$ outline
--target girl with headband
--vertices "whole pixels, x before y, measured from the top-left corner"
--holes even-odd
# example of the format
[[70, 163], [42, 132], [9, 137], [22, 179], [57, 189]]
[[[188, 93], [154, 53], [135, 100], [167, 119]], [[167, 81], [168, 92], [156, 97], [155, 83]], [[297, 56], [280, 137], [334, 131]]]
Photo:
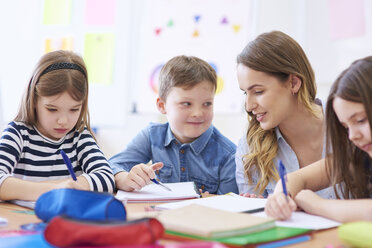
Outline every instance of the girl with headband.
[[[72, 188], [86, 190], [113, 192], [114, 188], [114, 177], [106, 159], [96, 143], [90, 125], [88, 107], [88, 75], [83, 59], [78, 55], [69, 51], [56, 51], [44, 55], [39, 61], [26, 89], [17, 115], [13, 121], [9, 123], [3, 132], [0, 141], [0, 200], [24, 200], [35, 201], [42, 193], [59, 188]], [[61, 155], [62, 149], [70, 159], [77, 181], [73, 180]]]

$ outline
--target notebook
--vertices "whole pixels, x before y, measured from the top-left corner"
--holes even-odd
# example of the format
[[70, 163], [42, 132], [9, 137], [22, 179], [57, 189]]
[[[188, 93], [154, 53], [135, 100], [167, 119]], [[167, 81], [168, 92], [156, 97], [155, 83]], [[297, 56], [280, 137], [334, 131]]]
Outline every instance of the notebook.
[[193, 204], [197, 204], [218, 209], [223, 210], [234, 212], [239, 212], [252, 213], [262, 211], [264, 211], [264, 209], [267, 199], [257, 198], [249, 198], [240, 196], [235, 194], [233, 195], [227, 194], [229, 195], [220, 195], [216, 196], [190, 200], [184, 201], [175, 202], [160, 204], [153, 207], [157, 210], [174, 209], [182, 207]]
[[189, 199], [193, 199], [201, 197], [199, 190], [194, 182], [181, 182], [177, 183], [162, 183], [171, 189], [173, 191], [169, 191], [158, 185], [153, 183], [145, 186], [141, 190], [137, 190], [129, 192], [120, 190], [119, 189], [116, 195], [116, 198], [122, 201], [141, 203], [146, 202], [167, 202], [185, 200]]
[[10, 202], [17, 205], [28, 208], [33, 209], [35, 208], [36, 203], [35, 201], [31, 201], [17, 200], [11, 200]]
[[[280, 220], [276, 221], [276, 226], [286, 227], [299, 228], [309, 229], [314, 230], [318, 230], [331, 228], [339, 226], [342, 223], [336, 221], [319, 216], [314, 215], [301, 211], [296, 211], [292, 213], [291, 218], [287, 220], [281, 221]], [[256, 216], [266, 217], [266, 214], [263, 212], [253, 214]]]
[[196, 204], [192, 204], [187, 206], [170, 210], [165, 210], [159, 213], [157, 219], [162, 223], [166, 230], [202, 237], [215, 238], [229, 237], [251, 233], [274, 228], [275, 224], [274, 219], [270, 218], [260, 217], [245, 213], [237, 213], [216, 209]]
[[258, 232], [236, 236], [231, 237], [219, 238], [208, 238], [180, 233], [166, 230], [165, 234], [163, 239], [171, 240], [180, 242], [200, 240], [209, 241], [213, 241], [228, 245], [230, 247], [246, 247], [244, 246], [253, 247], [249, 244], [254, 244], [266, 242], [270, 242], [291, 237], [300, 235], [306, 233], [310, 232], [312, 230], [306, 229], [295, 228], [279, 227], [275, 227], [270, 229]]

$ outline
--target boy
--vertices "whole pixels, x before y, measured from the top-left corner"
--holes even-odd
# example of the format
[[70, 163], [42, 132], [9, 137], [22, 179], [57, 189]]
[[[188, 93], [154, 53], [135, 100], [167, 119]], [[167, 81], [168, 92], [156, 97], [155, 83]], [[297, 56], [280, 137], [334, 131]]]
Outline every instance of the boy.
[[[156, 104], [159, 111], [167, 116], [168, 124], [151, 123], [134, 138], [123, 151], [112, 157], [109, 161], [115, 175], [115, 181], [118, 189], [129, 191], [141, 188], [150, 183], [155, 176], [163, 183], [195, 181], [200, 190], [215, 194], [224, 194], [230, 192], [238, 192], [235, 177], [235, 167], [234, 156], [236, 149], [236, 145], [226, 138], [212, 125], [214, 97], [217, 85], [217, 75], [213, 68], [206, 62], [196, 57], [178, 56], [168, 61], [161, 70], [159, 79], [160, 83], [159, 94]], [[155, 164], [150, 165], [144, 164], [150, 161]]]

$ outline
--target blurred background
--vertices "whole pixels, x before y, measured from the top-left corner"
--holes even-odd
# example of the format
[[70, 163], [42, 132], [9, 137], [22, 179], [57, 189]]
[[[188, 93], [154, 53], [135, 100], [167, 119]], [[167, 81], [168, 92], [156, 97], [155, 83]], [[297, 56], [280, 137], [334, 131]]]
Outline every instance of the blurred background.
[[14, 0], [10, 1], [0, 0], [0, 121], [2, 128], [15, 117], [25, 87], [39, 58], [46, 52], [62, 49], [75, 51], [83, 57], [88, 67], [90, 86], [89, 105], [92, 125], [96, 133], [100, 146], [108, 158], [123, 149], [133, 136], [150, 122], [163, 122], [167, 119], [156, 111], [155, 102], [157, 96], [158, 74], [163, 64], [174, 56], [183, 54], [197, 56], [205, 60], [214, 67], [218, 75], [218, 87], [215, 99], [215, 115], [213, 123], [221, 132], [235, 143], [245, 134], [247, 124], [243, 94], [239, 89], [236, 77], [236, 57], [248, 42], [261, 33], [276, 30], [282, 31], [293, 37], [304, 49], [315, 71], [319, 98], [325, 101], [331, 84], [342, 70], [355, 60], [372, 54], [372, 0]]

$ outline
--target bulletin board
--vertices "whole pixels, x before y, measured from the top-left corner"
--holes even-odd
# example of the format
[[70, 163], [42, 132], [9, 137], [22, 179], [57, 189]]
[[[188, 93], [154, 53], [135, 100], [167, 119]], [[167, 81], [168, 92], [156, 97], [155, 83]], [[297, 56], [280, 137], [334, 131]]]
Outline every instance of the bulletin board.
[[0, 12], [0, 22], [3, 38], [0, 42], [0, 48], [3, 59], [0, 64], [3, 69], [1, 77], [1, 96], [5, 122], [11, 121], [16, 115], [23, 92], [28, 83], [35, 66], [40, 57], [48, 52], [61, 49], [74, 51], [83, 57], [88, 70], [89, 90], [89, 108], [92, 127], [115, 126], [121, 126], [125, 123], [126, 115], [129, 110], [127, 101], [129, 93], [128, 75], [130, 59], [127, 55], [130, 43], [127, 38], [131, 31], [130, 22], [131, 15], [130, 9], [131, 1], [103, 0], [81, 0], [77, 1], [69, 0], [16, 0], [1, 3]]
[[167, 0], [160, 0], [156, 1], [145, 1], [142, 11], [142, 20], [139, 27], [140, 33], [138, 53], [139, 57], [136, 81], [141, 83], [134, 90], [136, 97], [133, 101], [137, 107], [137, 111], [141, 113], [157, 112], [155, 103], [158, 92], [158, 76], [163, 65], [170, 59], [175, 56], [181, 55], [196, 56], [206, 61], [216, 70], [218, 77], [218, 84], [214, 107], [215, 113], [234, 113], [241, 112], [244, 100], [243, 95], [239, 89], [236, 77], [236, 58], [248, 41], [250, 31], [250, 5], [251, 1], [241, 0], [205, 0], [201, 1], [195, 0], [181, 0], [177, 1]]

